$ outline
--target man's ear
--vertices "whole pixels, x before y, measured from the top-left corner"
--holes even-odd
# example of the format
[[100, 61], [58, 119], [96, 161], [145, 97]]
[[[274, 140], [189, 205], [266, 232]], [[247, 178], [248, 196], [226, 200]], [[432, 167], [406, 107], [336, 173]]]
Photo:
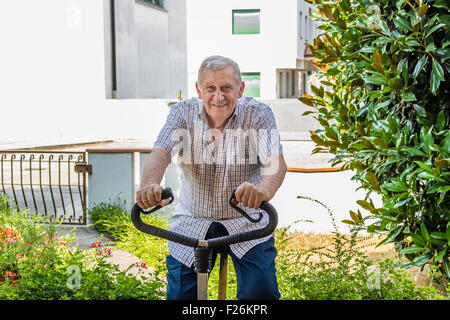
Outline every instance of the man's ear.
[[243, 95], [243, 94], [245, 87], [245, 83], [246, 82], [242, 81], [239, 89], [239, 97], [240, 99]]
[[197, 81], [195, 84], [197, 93], [199, 98], [202, 99], [201, 92], [200, 88], [199, 87]]

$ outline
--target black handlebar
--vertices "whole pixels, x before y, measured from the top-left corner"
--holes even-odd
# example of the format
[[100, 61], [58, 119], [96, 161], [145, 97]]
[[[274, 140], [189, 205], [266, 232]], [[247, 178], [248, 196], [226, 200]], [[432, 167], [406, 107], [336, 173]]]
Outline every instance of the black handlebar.
[[[142, 232], [184, 245], [192, 247], [196, 247], [200, 246], [207, 247], [224, 247], [228, 245], [260, 238], [270, 235], [275, 231], [278, 221], [278, 216], [274, 207], [267, 202], [263, 201], [259, 207], [269, 215], [269, 223], [263, 228], [243, 233], [219, 237], [206, 240], [201, 240], [189, 237], [170, 231], [159, 228], [155, 226], [149, 225], [143, 222], [140, 216], [141, 213], [146, 214], [152, 213], [161, 208], [161, 206], [157, 206], [149, 211], [143, 211], [136, 202], [131, 211], [131, 219], [135, 227]], [[234, 205], [232, 200], [235, 199], [235, 189], [232, 193], [229, 199], [229, 203], [233, 208], [239, 212], [245, 217], [252, 222], [259, 222], [262, 218], [262, 213], [259, 213], [259, 217], [255, 219], [251, 217], [241, 209], [235, 205]], [[171, 198], [170, 204], [174, 198], [172, 190], [169, 188], [164, 188], [162, 192], [162, 199]]]

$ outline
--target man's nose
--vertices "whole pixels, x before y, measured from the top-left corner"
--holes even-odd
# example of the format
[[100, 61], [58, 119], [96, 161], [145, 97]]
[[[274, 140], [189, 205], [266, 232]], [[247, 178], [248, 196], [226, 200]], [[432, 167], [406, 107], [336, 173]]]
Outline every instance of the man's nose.
[[217, 89], [214, 95], [214, 98], [216, 102], [219, 102], [223, 100], [223, 92], [219, 89]]

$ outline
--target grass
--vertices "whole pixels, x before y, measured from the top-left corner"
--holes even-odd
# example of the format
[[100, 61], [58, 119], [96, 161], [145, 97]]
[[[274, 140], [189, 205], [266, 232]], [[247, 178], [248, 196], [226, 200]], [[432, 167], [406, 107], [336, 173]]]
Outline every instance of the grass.
[[[359, 235], [356, 237], [357, 249], [365, 254], [367, 262], [375, 264], [388, 259], [393, 261], [394, 263], [399, 262], [405, 263], [408, 260], [400, 257], [395, 250], [393, 244], [385, 244], [377, 247], [377, 245], [382, 239], [377, 236], [368, 234], [370, 235]], [[333, 234], [313, 233], [292, 232], [288, 234], [288, 238], [285, 250], [306, 250], [312, 248], [330, 248], [333, 244]], [[444, 293], [446, 289], [446, 282], [441, 279], [434, 282], [430, 273], [431, 271], [430, 267], [428, 264], [422, 271], [420, 267], [412, 267], [406, 270], [409, 275], [409, 278], [415, 282], [417, 286], [433, 286]], [[315, 254], [310, 257], [309, 261], [314, 262], [319, 262], [322, 258], [319, 254]]]

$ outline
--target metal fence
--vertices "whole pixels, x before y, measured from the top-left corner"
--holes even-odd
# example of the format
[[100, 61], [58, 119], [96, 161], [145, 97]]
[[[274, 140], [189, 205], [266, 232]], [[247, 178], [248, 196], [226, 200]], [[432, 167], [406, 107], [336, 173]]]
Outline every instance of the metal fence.
[[86, 175], [88, 168], [85, 152], [59, 151], [34, 151], [0, 150], [0, 192], [7, 196], [9, 204], [21, 210], [28, 208], [31, 215], [36, 213], [48, 216], [52, 219], [62, 219], [63, 224], [85, 225], [87, 221], [86, 216]]

